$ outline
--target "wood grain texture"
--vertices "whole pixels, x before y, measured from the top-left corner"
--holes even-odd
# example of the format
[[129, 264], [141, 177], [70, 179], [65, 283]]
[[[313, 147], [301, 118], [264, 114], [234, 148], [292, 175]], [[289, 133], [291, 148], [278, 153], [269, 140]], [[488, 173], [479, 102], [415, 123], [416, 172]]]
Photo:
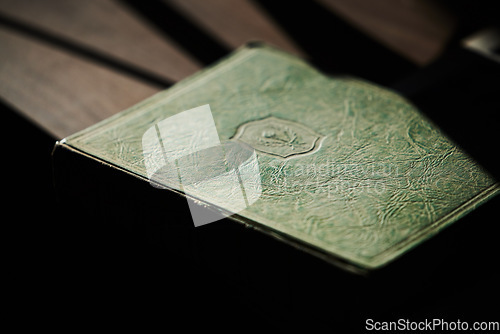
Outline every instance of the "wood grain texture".
[[439, 6], [436, 2], [424, 0], [393, 0], [377, 1], [355, 0], [315, 0], [339, 15], [364, 32], [417, 64], [422, 65], [428, 64], [439, 55], [453, 31], [456, 23], [452, 15]]
[[73, 0], [46, 0], [40, 1], [18, 0], [0, 0], [0, 13], [7, 16], [35, 27], [50, 34], [66, 38], [74, 42], [95, 50], [146, 71], [153, 73], [171, 81], [178, 81], [200, 69], [200, 64], [183, 51], [181, 47], [164, 35], [161, 35], [146, 22], [140, 19], [124, 6], [112, 0], [89, 0], [85, 1]]
[[228, 47], [234, 49], [249, 41], [259, 40], [278, 47], [297, 55], [305, 55], [303, 51], [293, 41], [264, 11], [251, 1], [247, 0], [163, 0], [167, 3], [174, 6], [191, 19], [193, 23], [197, 24]]
[[159, 89], [108, 69], [30, 39], [0, 26], [0, 44], [2, 48], [0, 55], [0, 96], [24, 115], [56, 138], [62, 138], [70, 134], [83, 129], [116, 113], [131, 106], [158, 91]]
[[[57, 138], [65, 137], [136, 103], [160, 89], [115, 71], [112, 67], [87, 61], [79, 51], [69, 54], [58, 48], [0, 26], [0, 43], [2, 51], [0, 55], [0, 97], [18, 109], [26, 116]], [[200, 65], [169, 38], [161, 34], [127, 7], [113, 0], [49, 0], [39, 1], [17, 0], [0, 0], [0, 14], [52, 36], [77, 44], [82, 50], [87, 48], [130, 67], [139, 69], [170, 81], [178, 81], [200, 69]], [[405, 7], [400, 5], [392, 7], [383, 3], [392, 3], [396, 0], [374, 4], [357, 0], [350, 2], [338, 0], [318, 0], [328, 7], [343, 15], [356, 24], [362, 22], [361, 27], [420, 63], [425, 63], [435, 55], [451, 26], [446, 17], [421, 6]], [[240, 46], [250, 40], [262, 40], [298, 55], [303, 55], [301, 50], [271, 18], [250, 0], [162, 0], [176, 8], [191, 21], [232, 49]]]

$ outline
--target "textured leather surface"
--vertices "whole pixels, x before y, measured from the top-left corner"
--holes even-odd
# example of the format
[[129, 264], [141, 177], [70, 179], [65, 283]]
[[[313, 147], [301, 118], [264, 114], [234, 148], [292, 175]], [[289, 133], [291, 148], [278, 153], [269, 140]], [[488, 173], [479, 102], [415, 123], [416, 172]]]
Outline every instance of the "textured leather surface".
[[[238, 139], [250, 145], [257, 151], [263, 194], [258, 200], [233, 218], [272, 233], [287, 241], [335, 262], [336, 260], [369, 269], [382, 266], [462, 216], [498, 192], [499, 188], [494, 180], [411, 105], [397, 94], [358, 79], [326, 77], [300, 59], [267, 47], [244, 47], [219, 63], [111, 118], [65, 139], [66, 144], [141, 177], [147, 178], [141, 147], [141, 137], [154, 124], [182, 111], [206, 104], [210, 105], [221, 142]], [[194, 194], [206, 202], [211, 203], [210, 194]], [[165, 211], [171, 210], [165, 202]]]

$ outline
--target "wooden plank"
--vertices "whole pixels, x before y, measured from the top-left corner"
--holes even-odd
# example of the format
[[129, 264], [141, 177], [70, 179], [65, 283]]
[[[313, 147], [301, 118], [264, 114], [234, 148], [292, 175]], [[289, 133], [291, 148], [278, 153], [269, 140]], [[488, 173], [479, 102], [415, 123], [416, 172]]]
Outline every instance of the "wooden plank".
[[0, 26], [0, 44], [2, 49], [0, 56], [0, 97], [46, 131], [56, 138], [62, 138], [93, 124], [135, 104], [157, 92], [160, 88], [151, 86], [119, 73], [38, 42]]
[[367, 34], [419, 65], [426, 65], [438, 56], [451, 36], [456, 24], [454, 17], [433, 1], [422, 0], [412, 1], [391, 0], [379, 1], [353, 0], [316, 0], [325, 7], [339, 15]]
[[269, 43], [297, 55], [304, 56], [304, 52], [293, 41], [265, 12], [254, 3], [248, 0], [164, 0], [165, 2], [174, 7], [191, 19], [192, 22], [199, 25], [215, 38], [225, 45], [230, 49], [234, 49], [249, 41], [253, 41], [257, 40]]
[[158, 32], [146, 22], [140, 19], [126, 7], [117, 2], [110, 0], [46, 0], [42, 1], [20, 0], [0, 0], [0, 13], [18, 21], [34, 27], [49, 34], [68, 39], [83, 46], [112, 57], [118, 60], [162, 77], [170, 81], [178, 81], [195, 72], [200, 68], [200, 64], [185, 52], [173, 41]]

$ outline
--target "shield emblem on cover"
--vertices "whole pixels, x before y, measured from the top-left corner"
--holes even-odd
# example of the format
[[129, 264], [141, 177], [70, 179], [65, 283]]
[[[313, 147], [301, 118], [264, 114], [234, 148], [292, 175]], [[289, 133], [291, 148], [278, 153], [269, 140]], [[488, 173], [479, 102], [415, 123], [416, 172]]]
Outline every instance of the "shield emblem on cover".
[[312, 153], [318, 150], [322, 136], [304, 125], [291, 121], [272, 116], [262, 119], [248, 122], [240, 126], [233, 138], [242, 141], [246, 143], [256, 150], [263, 153], [284, 158], [308, 153]]

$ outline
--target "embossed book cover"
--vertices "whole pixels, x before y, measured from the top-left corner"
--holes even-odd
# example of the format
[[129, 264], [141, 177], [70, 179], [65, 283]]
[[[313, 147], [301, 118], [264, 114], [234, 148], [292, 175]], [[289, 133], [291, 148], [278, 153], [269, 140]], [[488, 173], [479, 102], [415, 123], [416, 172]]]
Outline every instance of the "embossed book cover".
[[[394, 92], [354, 78], [326, 76], [301, 59], [266, 46], [248, 46], [240, 49], [218, 63], [135, 106], [58, 143], [57, 149], [68, 149], [97, 159], [165, 190], [178, 192], [239, 224], [246, 224], [344, 268], [367, 270], [382, 267], [461, 217], [497, 193], [499, 189], [497, 182], [406, 100]], [[206, 223], [216, 220], [218, 216], [207, 218], [207, 213], [192, 211], [194, 222]]]

